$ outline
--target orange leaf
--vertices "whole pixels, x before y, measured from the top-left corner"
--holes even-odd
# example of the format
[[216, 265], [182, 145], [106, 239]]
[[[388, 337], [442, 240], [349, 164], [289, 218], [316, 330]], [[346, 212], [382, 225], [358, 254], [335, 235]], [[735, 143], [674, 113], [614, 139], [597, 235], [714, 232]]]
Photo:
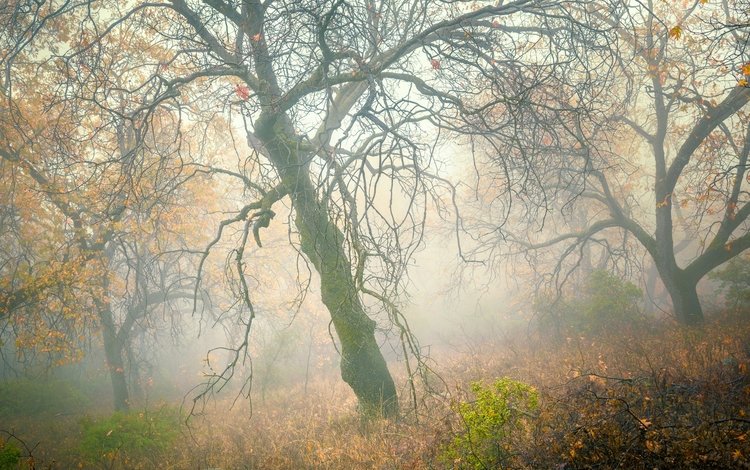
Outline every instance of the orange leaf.
[[748, 62], [741, 67], [741, 72], [744, 74], [742, 75], [750, 76], [750, 62]]

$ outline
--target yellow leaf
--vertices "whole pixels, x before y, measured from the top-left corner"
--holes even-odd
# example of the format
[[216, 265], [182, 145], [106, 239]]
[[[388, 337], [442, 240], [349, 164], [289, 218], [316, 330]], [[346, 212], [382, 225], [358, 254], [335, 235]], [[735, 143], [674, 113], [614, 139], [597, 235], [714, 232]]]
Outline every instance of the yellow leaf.
[[682, 32], [681, 28], [679, 25], [675, 26], [669, 30], [669, 37], [678, 40], [680, 39]]
[[708, 0], [700, 0], [700, 3], [703, 4], [707, 4], [708, 2]]
[[743, 78], [738, 81], [737, 85], [741, 87], [747, 87], [748, 85], [748, 80]]

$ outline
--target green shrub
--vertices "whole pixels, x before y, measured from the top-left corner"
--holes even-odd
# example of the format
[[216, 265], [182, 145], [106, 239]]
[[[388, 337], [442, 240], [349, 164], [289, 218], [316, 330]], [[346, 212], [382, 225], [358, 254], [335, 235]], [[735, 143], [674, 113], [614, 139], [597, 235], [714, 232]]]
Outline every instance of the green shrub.
[[581, 325], [596, 329], [600, 329], [612, 324], [617, 325], [634, 321], [639, 317], [639, 303], [643, 297], [642, 290], [630, 282], [622, 279], [605, 270], [597, 270], [592, 272], [587, 281], [583, 297], [578, 304]]
[[168, 407], [155, 412], [117, 412], [109, 417], [94, 420], [86, 419], [82, 421], [83, 433], [79, 449], [83, 457], [94, 462], [121, 459], [127, 464], [129, 459], [140, 459], [158, 454], [168, 450], [179, 434], [180, 418], [178, 412]]
[[724, 290], [726, 302], [729, 307], [735, 309], [750, 306], [750, 257], [746, 256], [739, 256], [734, 258], [724, 265], [723, 269], [710, 274], [709, 277], [719, 281], [721, 289]]
[[535, 389], [529, 385], [507, 378], [501, 378], [488, 387], [476, 382], [471, 384], [471, 388], [476, 400], [469, 402], [462, 402], [457, 405], [456, 410], [465, 428], [455, 437], [442, 454], [449, 465], [461, 468], [495, 468], [512, 465], [514, 441], [529, 436], [528, 419], [538, 407], [538, 395]]
[[0, 383], [0, 416], [7, 417], [19, 415], [24, 416], [51, 413], [69, 412], [73, 410], [79, 410], [85, 407], [88, 401], [84, 394], [70, 383], [55, 379], [33, 381], [28, 379], [18, 379]]
[[21, 456], [21, 451], [17, 447], [10, 443], [0, 440], [0, 470], [6, 470], [17, 469]]
[[568, 293], [554, 299], [543, 294], [537, 296], [533, 308], [540, 321], [540, 328], [546, 332], [568, 333], [570, 329], [580, 333], [598, 333], [608, 328], [616, 328], [623, 325], [636, 322], [641, 317], [639, 305], [643, 297], [642, 290], [630, 282], [624, 280], [605, 270], [596, 270], [589, 275], [583, 288], [574, 294]]

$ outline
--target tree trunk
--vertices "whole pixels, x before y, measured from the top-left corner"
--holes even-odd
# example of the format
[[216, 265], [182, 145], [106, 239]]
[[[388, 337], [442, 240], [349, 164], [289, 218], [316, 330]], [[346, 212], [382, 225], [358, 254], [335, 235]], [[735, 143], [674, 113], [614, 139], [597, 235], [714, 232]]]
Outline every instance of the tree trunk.
[[145, 402], [146, 398], [146, 395], [144, 390], [140, 367], [136, 360], [133, 350], [133, 345], [131, 341], [126, 342], [128, 343], [122, 345], [122, 347], [126, 353], [129, 376], [126, 381], [131, 384], [130, 391], [135, 403]]
[[123, 346], [118, 339], [116, 332], [112, 314], [109, 309], [104, 309], [100, 314], [102, 325], [102, 330], [106, 361], [112, 383], [114, 404], [115, 411], [127, 411], [129, 408], [129, 397], [124, 367], [123, 354]]
[[670, 292], [675, 312], [678, 318], [683, 324], [690, 325], [698, 325], [704, 322], [704, 318], [702, 308], [697, 293], [696, 284], [691, 285], [687, 284], [682, 286], [675, 292]]
[[315, 189], [309, 175], [309, 168], [306, 162], [309, 155], [301, 156], [297, 147], [294, 128], [290, 120], [283, 114], [262, 115], [256, 122], [255, 134], [262, 142], [292, 201], [295, 212], [295, 224], [300, 235], [301, 250], [314, 266], [320, 277], [322, 300], [329, 311], [334, 328], [341, 345], [341, 378], [351, 387], [358, 399], [363, 416], [395, 417], [398, 413], [398, 403], [395, 385], [375, 337], [375, 322], [368, 317], [361, 303], [351, 271], [351, 262], [347, 254], [344, 235], [331, 219], [325, 204], [318, 201]]
[[398, 413], [397, 395], [394, 383], [375, 338], [375, 322], [368, 317], [360, 301], [351, 272], [351, 266], [343, 245], [344, 237], [340, 230], [330, 222], [325, 208], [317, 203], [310, 184], [310, 191], [292, 193], [292, 197], [297, 214], [295, 222], [300, 234], [302, 250], [315, 267], [320, 276], [322, 299], [330, 313], [334, 327], [341, 344], [341, 372], [343, 380], [351, 387], [358, 399], [363, 414], [391, 417]]
[[677, 268], [677, 272], [665, 274], [663, 271], [661, 277], [671, 298], [675, 314], [679, 322], [686, 325], [698, 325], [704, 322], [704, 318], [702, 308], [697, 293], [697, 281], [689, 279], [683, 275], [682, 271]]

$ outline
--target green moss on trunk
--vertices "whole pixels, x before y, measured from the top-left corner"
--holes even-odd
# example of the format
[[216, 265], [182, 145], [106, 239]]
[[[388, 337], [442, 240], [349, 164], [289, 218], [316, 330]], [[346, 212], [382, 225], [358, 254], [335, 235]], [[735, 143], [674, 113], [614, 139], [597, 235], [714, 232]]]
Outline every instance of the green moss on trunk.
[[298, 194], [294, 199], [297, 212], [296, 224], [300, 232], [302, 250], [318, 271], [321, 281], [322, 300], [330, 312], [334, 327], [341, 344], [341, 371], [343, 380], [352, 388], [358, 398], [363, 414], [391, 417], [398, 413], [397, 396], [394, 383], [375, 339], [375, 322], [367, 316], [356, 292], [349, 261], [343, 248], [343, 235], [338, 228], [331, 224], [323, 207], [319, 206], [313, 198]]
[[256, 123], [256, 134], [264, 143], [271, 159], [293, 203], [296, 214], [295, 224], [299, 232], [302, 251], [314, 266], [320, 277], [322, 300], [328, 310], [341, 345], [341, 372], [343, 380], [351, 387], [358, 399], [364, 415], [392, 417], [398, 414], [397, 394], [393, 380], [375, 338], [375, 322], [367, 316], [359, 298], [351, 271], [351, 263], [345, 249], [343, 232], [331, 221], [325, 205], [319, 202], [305, 165], [293, 138], [294, 132], [289, 120], [283, 115], [272, 116], [262, 115]]

